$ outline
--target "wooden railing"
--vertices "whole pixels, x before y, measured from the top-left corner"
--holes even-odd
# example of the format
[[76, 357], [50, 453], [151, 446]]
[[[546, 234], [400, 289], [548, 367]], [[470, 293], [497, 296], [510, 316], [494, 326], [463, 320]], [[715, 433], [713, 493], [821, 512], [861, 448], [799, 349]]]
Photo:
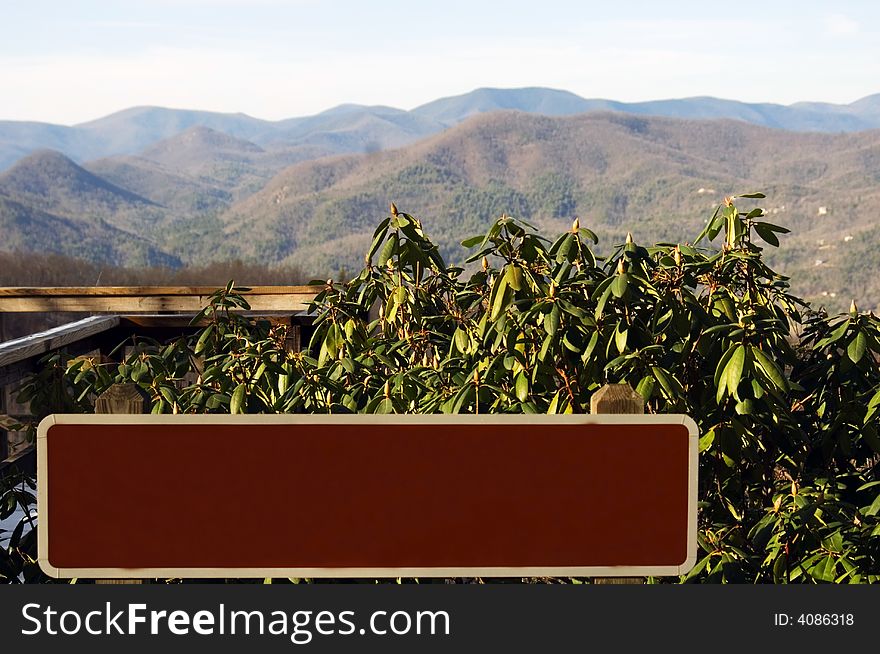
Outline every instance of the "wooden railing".
[[[95, 315], [17, 339], [0, 342], [0, 465], [22, 459], [32, 451], [21, 434], [10, 430], [10, 425], [29, 417], [30, 407], [19, 405], [15, 400], [21, 381], [37, 369], [40, 358], [53, 351], [63, 351], [69, 356], [93, 355], [106, 357], [122, 342], [136, 334], [163, 340], [196, 330], [191, 319], [207, 305], [217, 287], [102, 287], [16, 288], [0, 287], [0, 339], [3, 333], [2, 324], [4, 314], [29, 312], [44, 313], [105, 314]], [[241, 292], [252, 309], [247, 315], [260, 316], [274, 323], [290, 325], [289, 339], [291, 348], [298, 349], [310, 333], [310, 320], [307, 310], [318, 289], [313, 286], [257, 286]]]
[[[0, 314], [12, 312], [63, 312], [118, 313], [196, 312], [205, 306], [217, 287], [97, 287], [17, 288], [1, 287], [0, 292]], [[277, 311], [294, 312], [305, 311], [308, 303], [315, 295], [315, 286], [257, 286], [241, 293], [251, 306], [252, 311]]]

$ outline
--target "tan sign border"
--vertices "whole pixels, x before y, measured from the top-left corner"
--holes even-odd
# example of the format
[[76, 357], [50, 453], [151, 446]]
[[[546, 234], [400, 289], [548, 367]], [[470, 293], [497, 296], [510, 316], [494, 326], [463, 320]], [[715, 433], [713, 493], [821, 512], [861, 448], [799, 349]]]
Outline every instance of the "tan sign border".
[[[37, 441], [38, 557], [39, 566], [48, 576], [56, 578], [238, 578], [296, 577], [303, 578], [471, 577], [616, 576], [675, 576], [687, 573], [697, 563], [698, 426], [690, 417], [678, 414], [648, 415], [513, 415], [509, 414], [467, 415], [457, 414], [390, 415], [260, 414], [239, 415], [207, 414], [198, 415], [54, 414], [39, 423]], [[688, 431], [688, 557], [680, 565], [660, 566], [612, 566], [413, 568], [58, 568], [49, 563], [48, 540], [50, 526], [48, 520], [47, 432], [54, 424], [147, 424], [206, 425], [231, 423], [245, 425], [350, 424], [464, 424], [500, 425], [509, 424], [593, 424], [684, 425]]]

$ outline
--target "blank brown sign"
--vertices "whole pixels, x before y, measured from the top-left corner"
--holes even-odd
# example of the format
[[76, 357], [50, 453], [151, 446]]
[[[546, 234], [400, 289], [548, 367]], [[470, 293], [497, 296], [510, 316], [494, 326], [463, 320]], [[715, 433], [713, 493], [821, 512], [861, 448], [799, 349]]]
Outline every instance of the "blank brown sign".
[[482, 576], [678, 574], [692, 567], [696, 553], [696, 477], [697, 437], [695, 423], [683, 416], [193, 416], [57, 415], [42, 421], [38, 439], [39, 559], [44, 570], [55, 577]]

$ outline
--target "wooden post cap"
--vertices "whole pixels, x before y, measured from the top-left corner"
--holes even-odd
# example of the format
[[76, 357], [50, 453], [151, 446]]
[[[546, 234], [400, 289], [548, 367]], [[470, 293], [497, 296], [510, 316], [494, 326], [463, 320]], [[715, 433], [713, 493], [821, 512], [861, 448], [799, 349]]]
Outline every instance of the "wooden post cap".
[[591, 414], [644, 414], [644, 399], [628, 384], [607, 384], [594, 393], [591, 398], [590, 405]]
[[138, 414], [147, 413], [150, 403], [147, 394], [135, 384], [131, 383], [113, 384], [97, 398], [95, 404], [95, 414]]

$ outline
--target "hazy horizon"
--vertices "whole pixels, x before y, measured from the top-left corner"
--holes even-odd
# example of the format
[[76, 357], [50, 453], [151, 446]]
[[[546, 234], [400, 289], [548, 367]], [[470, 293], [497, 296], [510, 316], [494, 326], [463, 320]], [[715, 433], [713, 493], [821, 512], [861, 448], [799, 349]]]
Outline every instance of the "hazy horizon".
[[[344, 101], [331, 106], [324, 107], [313, 113], [283, 116], [276, 118], [268, 118], [243, 111], [231, 111], [219, 110], [203, 106], [171, 106], [156, 104], [131, 105], [120, 107], [107, 113], [88, 117], [83, 120], [71, 123], [64, 123], [48, 121], [35, 121], [31, 119], [5, 118], [0, 115], [0, 121], [35, 122], [74, 127], [115, 114], [138, 108], [159, 108], [180, 111], [193, 111], [233, 115], [243, 115], [260, 120], [273, 121], [316, 115], [345, 105], [358, 106], [384, 106], [395, 109], [400, 109], [409, 111], [427, 103], [444, 98], [439, 97], [430, 99], [425, 103], [406, 107], [391, 105], [368, 105], [356, 102]], [[849, 103], [833, 103], [813, 98], [809, 98], [789, 103], [777, 103], [761, 101], [754, 101], [760, 104], [777, 104], [781, 106], [791, 106], [803, 102], [829, 103], [840, 107], [873, 95], [880, 95], [880, 84], [877, 91], [855, 98]], [[694, 99], [704, 97], [710, 97], [721, 100], [743, 102], [737, 98], [729, 97], [710, 96], [703, 94], [691, 96], [646, 98], [642, 101], [631, 101], [635, 103], [642, 102]], [[543, 88], [555, 91], [572, 92], [568, 89], [555, 89], [548, 87], [481, 87], [462, 91], [445, 97], [454, 97], [463, 96], [481, 89], [487, 89], [505, 91], [514, 91], [526, 88]], [[617, 97], [579, 96], [589, 100], [597, 100], [620, 101]]]

